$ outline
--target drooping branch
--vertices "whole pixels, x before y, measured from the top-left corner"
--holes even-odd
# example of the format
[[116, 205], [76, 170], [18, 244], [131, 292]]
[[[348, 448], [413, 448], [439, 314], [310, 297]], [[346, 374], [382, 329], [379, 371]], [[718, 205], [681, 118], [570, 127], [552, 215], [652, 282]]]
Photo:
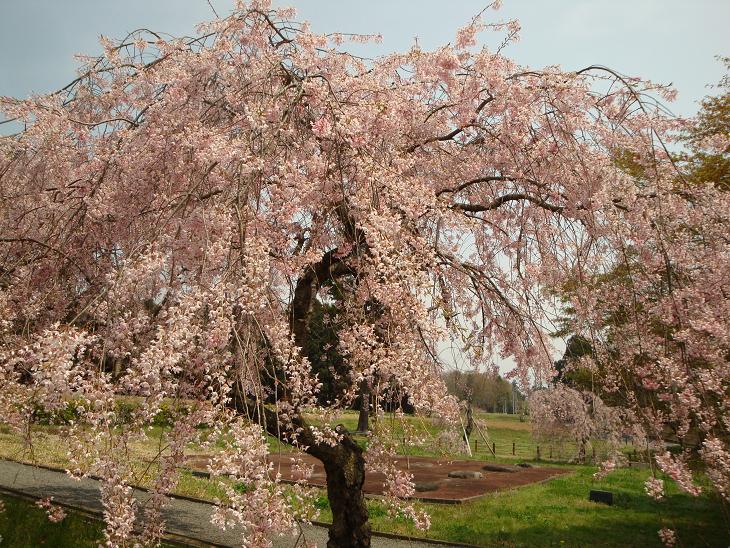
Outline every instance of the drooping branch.
[[290, 308], [290, 328], [298, 347], [303, 348], [307, 333], [307, 324], [312, 307], [314, 295], [326, 282], [353, 272], [352, 268], [345, 263], [343, 259], [337, 256], [338, 251], [336, 248], [329, 251], [316, 263], [307, 267], [302, 275], [298, 280], [295, 287], [294, 294]]
[[471, 186], [482, 182], [505, 181], [516, 181], [516, 178], [505, 176], [487, 176], [475, 178], [460, 184], [455, 187], [447, 188], [442, 189], [436, 192], [437, 197], [447, 193], [455, 194]]
[[408, 153], [412, 153], [421, 147], [434, 142], [440, 142], [449, 141], [460, 134], [466, 129], [473, 126], [473, 124], [467, 124], [467, 125], [457, 128], [447, 134], [430, 138], [420, 143], [415, 144], [409, 147], [407, 150]]
[[73, 258], [63, 251], [49, 244], [33, 238], [27, 237], [10, 238], [4, 237], [0, 237], [0, 243], [15, 243], [13, 242], [34, 244], [44, 248], [58, 255], [78, 270], [82, 275], [87, 283], [92, 284], [92, 277], [86, 272], [84, 268], [77, 263]]
[[497, 209], [506, 203], [514, 201], [528, 201], [542, 208], [555, 213], [560, 213], [564, 210], [564, 206], [552, 204], [538, 197], [525, 193], [509, 193], [496, 198], [488, 204], [474, 204], [456, 203], [452, 204], [452, 208], [467, 212], [483, 212]]

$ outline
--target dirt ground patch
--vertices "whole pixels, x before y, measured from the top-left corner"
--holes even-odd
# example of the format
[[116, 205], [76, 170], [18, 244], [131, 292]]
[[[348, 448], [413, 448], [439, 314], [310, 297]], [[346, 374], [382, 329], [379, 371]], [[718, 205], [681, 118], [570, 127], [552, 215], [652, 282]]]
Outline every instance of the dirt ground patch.
[[[398, 457], [396, 461], [398, 468], [407, 470], [413, 475], [416, 486], [422, 490], [416, 492], [412, 498], [428, 502], [449, 503], [459, 503], [483, 496], [488, 493], [543, 481], [552, 477], [568, 473], [566, 469], [546, 467], [531, 467], [527, 468], [513, 467], [508, 471], [490, 471], [483, 468], [489, 461], [446, 460], [423, 457]], [[306, 454], [280, 453], [269, 456], [276, 471], [280, 472], [283, 480], [289, 482], [293, 481], [292, 469], [293, 459], [298, 458], [309, 464], [314, 464], [314, 472], [307, 482], [312, 486], [326, 487], [326, 478], [324, 468], [320, 461]], [[365, 493], [371, 495], [382, 495], [385, 476], [381, 473], [367, 473], [364, 488]], [[186, 466], [195, 471], [203, 471], [207, 468], [208, 456], [204, 455], [187, 456]], [[449, 477], [449, 473], [454, 471], [475, 472], [481, 473], [482, 478], [459, 478]]]

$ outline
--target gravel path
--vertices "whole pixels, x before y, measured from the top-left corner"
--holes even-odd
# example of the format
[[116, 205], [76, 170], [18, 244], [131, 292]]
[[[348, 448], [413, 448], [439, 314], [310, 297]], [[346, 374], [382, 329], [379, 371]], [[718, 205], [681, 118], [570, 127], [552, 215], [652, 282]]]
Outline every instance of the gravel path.
[[[99, 493], [98, 481], [86, 478], [77, 481], [60, 472], [13, 462], [0, 460], [0, 487], [21, 492], [34, 497], [42, 497], [53, 496], [55, 502], [71, 505], [96, 514], [102, 511]], [[212, 508], [210, 504], [183, 499], [173, 498], [164, 511], [168, 532], [193, 538], [210, 545], [227, 546], [239, 545], [238, 534], [233, 530], [223, 531], [209, 522]], [[373, 536], [372, 546], [376, 548], [425, 548], [445, 545], [386, 538]], [[326, 546], [327, 529], [309, 524], [303, 527], [303, 535], [309, 542], [314, 542], [319, 546]], [[296, 546], [296, 537], [282, 537], [274, 539], [274, 547], [279, 548], [291, 548]], [[134, 490], [134, 496], [141, 504], [150, 496], [142, 490]]]

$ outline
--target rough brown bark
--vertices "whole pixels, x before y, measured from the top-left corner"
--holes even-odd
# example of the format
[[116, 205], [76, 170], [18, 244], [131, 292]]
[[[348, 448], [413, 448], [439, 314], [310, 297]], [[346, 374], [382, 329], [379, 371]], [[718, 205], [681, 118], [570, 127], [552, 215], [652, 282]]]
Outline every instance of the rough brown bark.
[[316, 450], [311, 453], [322, 461], [326, 472], [328, 497], [332, 512], [333, 522], [329, 530], [328, 548], [365, 548], [371, 545], [371, 526], [362, 488], [365, 477], [365, 462], [362, 448], [358, 446], [349, 434], [345, 434], [343, 440], [336, 446], [323, 452]]
[[583, 464], [586, 460], [586, 446], [588, 439], [589, 438], [582, 438], [579, 444], [578, 462]]

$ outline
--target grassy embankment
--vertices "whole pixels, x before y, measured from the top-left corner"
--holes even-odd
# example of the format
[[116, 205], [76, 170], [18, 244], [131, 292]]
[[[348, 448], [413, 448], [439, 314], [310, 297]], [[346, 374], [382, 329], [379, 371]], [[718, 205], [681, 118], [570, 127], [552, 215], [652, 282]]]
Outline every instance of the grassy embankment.
[[32, 548], [43, 546], [64, 548], [78, 547], [82, 548], [98, 546], [103, 540], [103, 527], [101, 522], [91, 519], [73, 512], [68, 512], [66, 517], [60, 523], [53, 523], [48, 520], [45, 511], [37, 507], [30, 501], [12, 496], [0, 495], [0, 501], [4, 509], [0, 514], [0, 546], [5, 546], [17, 548]]
[[[103, 524], [101, 520], [70, 510], [66, 510], [66, 517], [56, 524], [48, 520], [45, 510], [39, 508], [30, 500], [10, 495], [0, 494], [0, 500], [3, 510], [0, 514], [0, 546], [16, 548], [36, 548], [42, 546], [46, 546], [50, 548], [97, 548], [104, 543]], [[163, 542], [162, 547], [171, 547], [179, 545]]]

